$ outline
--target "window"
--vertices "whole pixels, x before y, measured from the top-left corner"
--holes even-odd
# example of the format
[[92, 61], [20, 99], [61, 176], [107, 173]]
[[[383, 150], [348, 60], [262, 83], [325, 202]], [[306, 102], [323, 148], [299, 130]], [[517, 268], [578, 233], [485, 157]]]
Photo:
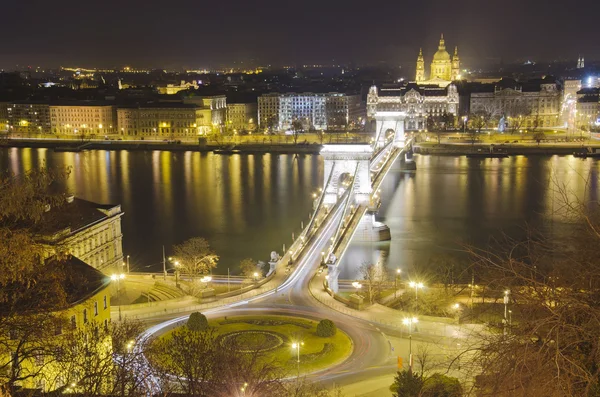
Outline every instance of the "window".
[[84, 309], [83, 312], [83, 322], [85, 325], [88, 321], [87, 314], [87, 309]]
[[72, 317], [71, 315], [71, 325], [72, 329], [76, 329], [77, 328], [76, 317], [74, 314]]
[[96, 300], [94, 303], [94, 315], [97, 316], [98, 314], [98, 303]]
[[107, 298], [106, 294], [103, 298], [103, 305], [104, 309], [107, 309]]

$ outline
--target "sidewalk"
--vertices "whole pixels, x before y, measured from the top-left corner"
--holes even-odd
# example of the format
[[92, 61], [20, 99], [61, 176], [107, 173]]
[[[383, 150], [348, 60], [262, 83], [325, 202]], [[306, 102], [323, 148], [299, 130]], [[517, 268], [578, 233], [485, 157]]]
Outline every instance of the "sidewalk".
[[[189, 296], [178, 299], [137, 304], [126, 307], [121, 307], [117, 306], [111, 307], [111, 317], [115, 319], [120, 319], [128, 317], [142, 320], [163, 316], [167, 314], [189, 313], [196, 311], [203, 311], [214, 308], [237, 303], [241, 303], [247, 300], [272, 291], [276, 291], [286, 280], [296, 272], [297, 260], [300, 252], [310, 246], [314, 237], [319, 235], [327, 224], [330, 215], [335, 212], [334, 209], [328, 212], [323, 211], [318, 214], [314, 232], [306, 240], [299, 237], [296, 240], [279, 260], [276, 269], [275, 275], [268, 281], [263, 284], [259, 287], [237, 295], [204, 303], [199, 303], [199, 299]], [[292, 257], [295, 261], [294, 269], [286, 273], [286, 268]]]
[[[374, 304], [362, 310], [358, 310], [351, 308], [336, 300], [325, 291], [323, 284], [326, 276], [317, 274], [311, 280], [309, 284], [309, 290], [312, 296], [325, 306], [344, 314], [367, 321], [384, 326], [397, 329], [404, 332], [408, 332], [408, 327], [401, 322], [408, 314], [387, 307], [379, 304]], [[413, 328], [412, 332], [419, 335], [463, 339], [468, 337], [475, 332], [480, 332], [484, 330], [483, 325], [473, 324], [456, 324], [455, 320], [439, 317], [418, 316], [419, 322]]]

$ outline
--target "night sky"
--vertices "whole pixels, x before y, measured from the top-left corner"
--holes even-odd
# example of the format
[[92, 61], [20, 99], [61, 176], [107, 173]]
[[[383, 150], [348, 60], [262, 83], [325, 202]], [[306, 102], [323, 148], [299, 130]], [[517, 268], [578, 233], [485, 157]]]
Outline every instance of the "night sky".
[[306, 0], [297, 2], [264, 0], [207, 0], [142, 1], [130, 0], [76, 1], [70, 0], [38, 1], [4, 0], [2, 6], [2, 38], [0, 46], [0, 67], [13, 69], [15, 65], [106, 67], [129, 65], [140, 67], [213, 67], [254, 58], [258, 64], [276, 64], [348, 62], [367, 63], [382, 61], [393, 63], [414, 62], [419, 47], [423, 46], [428, 63], [437, 45], [440, 33], [444, 32], [449, 48], [459, 45], [463, 61], [473, 64], [501, 59], [507, 62], [529, 58], [538, 60], [571, 59], [583, 53], [589, 60], [600, 59], [600, 1], [510, 0], [457, 0], [453, 1], [351, 0], [342, 1]]

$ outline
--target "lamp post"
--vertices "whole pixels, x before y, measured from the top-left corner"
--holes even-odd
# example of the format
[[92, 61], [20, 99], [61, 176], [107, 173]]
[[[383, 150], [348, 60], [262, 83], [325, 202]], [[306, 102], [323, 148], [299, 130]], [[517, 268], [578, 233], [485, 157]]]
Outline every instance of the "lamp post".
[[203, 285], [204, 283], [204, 287], [202, 288], [206, 288], [208, 287], [208, 283], [212, 280], [212, 277], [210, 276], [205, 276], [200, 279], [200, 280]]
[[179, 287], [178, 278], [180, 262], [179, 261], [175, 261], [174, 263], [175, 269], [175, 275], [176, 287]]
[[412, 374], [413, 357], [412, 354], [412, 325], [418, 323], [418, 319], [415, 317], [411, 317], [413, 318], [404, 318], [403, 320], [403, 324], [409, 327], [409, 373]]
[[119, 274], [112, 274], [111, 276], [111, 280], [113, 281], [117, 281], [117, 299], [119, 299], [119, 321], [121, 321], [121, 311], [120, 292], [120, 280], [124, 279], [125, 278], [125, 274], [121, 273]]
[[401, 271], [402, 270], [398, 268], [396, 269], [395, 282], [394, 299], [396, 299], [397, 293], [397, 287], [398, 277], [400, 277]]
[[255, 272], [253, 273], [254, 283], [258, 282], [257, 281], [259, 276], [258, 272]]
[[362, 284], [358, 282], [356, 282], [356, 281], [352, 283], [352, 285], [356, 290], [356, 294], [358, 297], [358, 291], [362, 288]]
[[299, 367], [300, 363], [300, 346], [304, 346], [304, 342], [295, 342], [292, 344], [292, 348], [296, 350], [297, 356], [297, 370], [298, 372], [297, 377], [299, 378], [300, 371]]
[[424, 284], [420, 282], [410, 282], [409, 285], [410, 287], [415, 289], [415, 304], [417, 303], [418, 297], [418, 289], [420, 289], [424, 288]]
[[505, 290], [504, 293], [504, 300], [503, 298], [504, 304], [504, 330], [504, 335], [508, 334], [507, 333], [508, 313], [508, 308], [507, 308], [509, 301], [510, 290]]
[[127, 274], [131, 273], [130, 272], [130, 255], [127, 255]]

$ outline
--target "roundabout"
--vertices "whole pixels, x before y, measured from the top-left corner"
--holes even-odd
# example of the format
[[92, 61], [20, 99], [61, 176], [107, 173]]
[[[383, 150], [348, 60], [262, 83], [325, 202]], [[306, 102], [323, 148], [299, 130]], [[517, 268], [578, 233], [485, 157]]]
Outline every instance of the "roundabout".
[[[240, 353], [244, 354], [259, 353], [263, 361], [273, 363], [286, 371], [290, 377], [296, 375], [298, 370], [304, 375], [332, 368], [346, 361], [352, 354], [354, 347], [352, 340], [344, 331], [338, 329], [333, 336], [324, 337], [318, 336], [316, 331], [318, 322], [310, 319], [287, 315], [236, 315], [209, 319], [209, 330], [214, 333], [216, 343], [231, 346]], [[187, 326], [181, 325], [165, 332], [158, 336], [157, 340], [164, 340], [170, 338], [173, 333]]]

